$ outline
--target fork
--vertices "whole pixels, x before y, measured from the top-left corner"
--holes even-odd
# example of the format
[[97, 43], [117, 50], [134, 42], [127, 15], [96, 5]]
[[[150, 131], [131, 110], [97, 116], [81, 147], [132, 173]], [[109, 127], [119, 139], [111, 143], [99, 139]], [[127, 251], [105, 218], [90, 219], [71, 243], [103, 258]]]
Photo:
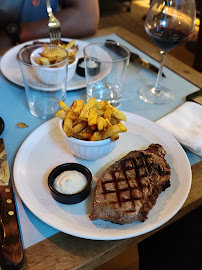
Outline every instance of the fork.
[[53, 45], [58, 45], [60, 43], [61, 33], [61, 27], [60, 23], [57, 18], [53, 15], [51, 6], [50, 5], [50, 1], [48, 0], [46, 0], [46, 5], [49, 18], [49, 22], [48, 24], [50, 35], [50, 43]]

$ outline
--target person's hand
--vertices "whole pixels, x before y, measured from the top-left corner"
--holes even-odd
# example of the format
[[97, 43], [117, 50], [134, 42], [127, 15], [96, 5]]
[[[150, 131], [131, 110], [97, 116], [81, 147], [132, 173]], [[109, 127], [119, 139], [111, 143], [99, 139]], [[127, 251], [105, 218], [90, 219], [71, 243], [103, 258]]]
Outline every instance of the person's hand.
[[32, 4], [35, 6], [38, 6], [40, 2], [40, 0], [32, 0]]

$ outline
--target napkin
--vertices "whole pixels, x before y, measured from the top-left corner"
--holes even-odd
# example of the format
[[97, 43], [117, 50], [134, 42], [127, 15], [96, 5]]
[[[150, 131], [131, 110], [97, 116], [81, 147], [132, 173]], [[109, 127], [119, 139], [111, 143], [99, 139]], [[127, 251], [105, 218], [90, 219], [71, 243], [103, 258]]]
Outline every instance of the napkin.
[[194, 102], [186, 102], [170, 113], [155, 122], [170, 132], [180, 143], [198, 156], [202, 157], [202, 105], [198, 104]]

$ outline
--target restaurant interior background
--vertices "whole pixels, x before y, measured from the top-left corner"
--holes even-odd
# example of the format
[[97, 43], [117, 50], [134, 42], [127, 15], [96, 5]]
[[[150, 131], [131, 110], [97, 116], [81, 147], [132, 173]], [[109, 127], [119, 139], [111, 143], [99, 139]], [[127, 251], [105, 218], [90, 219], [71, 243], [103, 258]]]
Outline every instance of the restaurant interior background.
[[[125, 28], [139, 36], [149, 42], [152, 42], [144, 29], [144, 19], [147, 12], [150, 4], [150, 0], [137, 0], [133, 1], [113, 0], [99, 0], [100, 4], [100, 13], [101, 15], [99, 29], [110, 27], [121, 26]], [[95, 269], [98, 270], [138, 270], [139, 268], [138, 254], [138, 250], [136, 245], [134, 245], [118, 256], [106, 263]], [[200, 23], [199, 16], [198, 4], [197, 5], [197, 16], [196, 23], [195, 32], [190, 40], [185, 44], [183, 44], [171, 50], [169, 53], [170, 54], [175, 57], [179, 60], [192, 67], [194, 61], [196, 41], [197, 41], [199, 28]], [[185, 223], [186, 221], [187, 231], [191, 230], [193, 226], [193, 220], [195, 223], [196, 234], [200, 232], [200, 228], [202, 225], [202, 208], [196, 211], [189, 216], [187, 216], [182, 219], [172, 227], [171, 227], [166, 230], [171, 230], [178, 237], [178, 241], [182, 240], [184, 236], [183, 233], [184, 233], [183, 229], [178, 229], [184, 221]], [[190, 250], [190, 256], [192, 256], [192, 249], [194, 253], [194, 249], [192, 247], [193, 243], [188, 240], [186, 244], [184, 245], [184, 249]], [[202, 232], [198, 234], [198, 240], [202, 239]], [[164, 234], [163, 238], [169, 240], [169, 235]], [[168, 249], [171, 248], [174, 243], [168, 243]], [[197, 4], [199, 0], [196, 0]]]
[[[117, 26], [121, 26], [127, 29], [131, 32], [150, 42], [151, 41], [148, 35], [144, 29], [144, 18], [147, 13], [148, 9], [150, 5], [150, 0], [136, 0], [132, 1], [116, 0], [99, 0], [100, 6], [100, 11], [101, 15], [99, 29], [103, 28]], [[195, 48], [196, 42], [198, 35], [200, 21], [199, 18], [199, 9], [198, 4], [200, 0], [196, 0], [197, 6], [197, 16], [196, 23], [195, 32], [187, 44], [180, 45], [170, 51], [169, 54], [175, 57], [181, 61], [188, 65], [193, 66]], [[130, 11], [127, 10], [130, 6]]]

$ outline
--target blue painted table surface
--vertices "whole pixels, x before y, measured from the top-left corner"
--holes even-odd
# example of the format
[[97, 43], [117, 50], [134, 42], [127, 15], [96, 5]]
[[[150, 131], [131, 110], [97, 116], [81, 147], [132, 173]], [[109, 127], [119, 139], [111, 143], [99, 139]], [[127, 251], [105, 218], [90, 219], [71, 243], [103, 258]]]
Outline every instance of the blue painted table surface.
[[[122, 102], [119, 108], [121, 110], [134, 113], [140, 115], [153, 121], [155, 121], [184, 103], [186, 96], [198, 90], [196, 86], [182, 78], [164, 66], [163, 71], [167, 77], [163, 79], [163, 83], [174, 92], [175, 97], [173, 101], [167, 104], [160, 105], [150, 104], [139, 99], [138, 94], [138, 89], [142, 86], [148, 84], [155, 84], [156, 76], [134, 64], [129, 64]], [[47, 120], [37, 119], [29, 113], [24, 88], [21, 87], [12, 83], [0, 74], [0, 116], [5, 120], [5, 128], [2, 136], [5, 142], [9, 165], [12, 173], [15, 157], [22, 143], [33, 131]], [[28, 210], [26, 206], [21, 201], [16, 191], [16, 199], [24, 248], [31, 246], [48, 237], [58, 232], [57, 230], [44, 223]], [[115, 40], [126, 46], [132, 51], [137, 53], [142, 57], [158, 67], [159, 63], [154, 60], [125, 41], [115, 34], [110, 35], [87, 40], [89, 42], [111, 39]], [[69, 106], [75, 99], [83, 99], [86, 103], [86, 88], [67, 92], [67, 96], [65, 101]], [[185, 149], [191, 165], [192, 165], [202, 160], [202, 159]], [[19, 128], [15, 125], [19, 122], [27, 123], [28, 128]]]

